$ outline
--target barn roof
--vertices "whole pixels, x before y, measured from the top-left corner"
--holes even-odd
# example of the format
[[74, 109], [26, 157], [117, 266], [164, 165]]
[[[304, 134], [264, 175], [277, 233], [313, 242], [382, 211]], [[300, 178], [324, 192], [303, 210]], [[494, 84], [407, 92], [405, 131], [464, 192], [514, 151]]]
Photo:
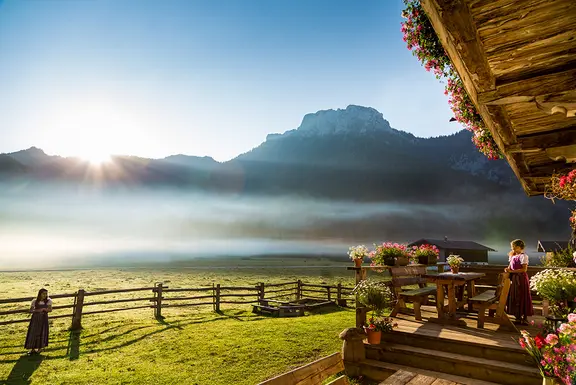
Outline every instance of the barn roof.
[[563, 250], [568, 249], [569, 243], [569, 241], [540, 241], [539, 239], [537, 249], [538, 252], [548, 252], [559, 251]]
[[496, 250], [473, 241], [458, 241], [450, 240], [424, 239], [420, 239], [409, 244], [408, 246], [415, 246], [425, 243], [437, 246], [439, 248], [446, 249], [469, 250], [494, 251]]
[[541, 195], [546, 191], [552, 173], [572, 170], [576, 161], [576, 38], [576, 0], [545, 1], [535, 0], [421, 0], [421, 4], [453, 64], [464, 84], [466, 90], [498, 146], [528, 195]]

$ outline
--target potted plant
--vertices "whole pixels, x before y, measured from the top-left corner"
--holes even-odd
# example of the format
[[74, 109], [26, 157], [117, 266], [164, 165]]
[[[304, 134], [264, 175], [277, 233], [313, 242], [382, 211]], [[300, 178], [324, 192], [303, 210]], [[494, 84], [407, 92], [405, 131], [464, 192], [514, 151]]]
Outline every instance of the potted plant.
[[366, 246], [362, 245], [357, 245], [359, 246], [354, 246], [349, 248], [349, 250], [348, 254], [353, 261], [354, 261], [355, 267], [361, 267], [362, 263], [363, 263], [364, 257], [368, 256], [369, 252]]
[[574, 341], [576, 341], [576, 314], [573, 313], [568, 315], [568, 322], [564, 323], [557, 329], [555, 333], [551, 333], [544, 336], [539, 334], [534, 338], [525, 330], [522, 331], [522, 336], [519, 340], [521, 347], [525, 349], [534, 360], [543, 378], [543, 385], [553, 385], [557, 384], [572, 385], [576, 385], [576, 373], [573, 369], [576, 364], [576, 355], [574, 351]]
[[530, 289], [536, 291], [538, 295], [547, 300], [551, 303], [551, 311], [557, 316], [564, 318], [569, 311], [568, 300], [573, 302], [576, 295], [576, 272], [559, 268], [561, 269], [546, 269], [534, 275], [530, 280]]
[[372, 344], [379, 344], [381, 339], [381, 333], [384, 331], [389, 331], [388, 326], [389, 320], [384, 320], [381, 316], [383, 311], [392, 306], [393, 296], [391, 289], [386, 282], [367, 279], [359, 282], [353, 290], [351, 294], [356, 296], [356, 300], [363, 306], [370, 309], [372, 313], [368, 323], [364, 328], [368, 338], [368, 342]]
[[410, 252], [413, 263], [416, 263], [428, 265], [436, 264], [436, 263], [439, 258], [439, 249], [434, 245], [424, 244], [419, 246], [413, 246]]
[[370, 255], [372, 262], [372, 266], [396, 266], [394, 265], [404, 266], [408, 265], [410, 260], [410, 254], [407, 246], [403, 244], [387, 242], [380, 245], [375, 245], [375, 250]]
[[393, 328], [398, 326], [391, 317], [376, 316], [373, 314], [368, 321], [367, 326], [364, 327], [365, 331], [367, 335], [367, 340], [369, 344], [380, 344], [381, 342], [382, 333], [391, 332]]
[[459, 268], [461, 264], [464, 260], [458, 255], [450, 255], [446, 260], [446, 261], [449, 265], [452, 273], [454, 274], [458, 274], [459, 272]]

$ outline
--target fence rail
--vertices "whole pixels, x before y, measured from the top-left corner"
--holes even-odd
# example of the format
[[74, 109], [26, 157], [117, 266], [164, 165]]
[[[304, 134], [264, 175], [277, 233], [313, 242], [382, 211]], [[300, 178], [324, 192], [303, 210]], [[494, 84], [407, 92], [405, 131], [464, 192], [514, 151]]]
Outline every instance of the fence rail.
[[[262, 299], [285, 299], [293, 296], [296, 300], [311, 299], [329, 301], [336, 299], [339, 305], [344, 297], [348, 297], [353, 288], [340, 285], [325, 285], [309, 284], [298, 281], [278, 283], [260, 283], [254, 286], [223, 286], [214, 283], [212, 287], [188, 288], [170, 288], [160, 282], [152, 287], [106, 290], [99, 290], [88, 292], [80, 288], [76, 293], [50, 295], [51, 299], [73, 298], [74, 304], [53, 306], [52, 310], [72, 309], [71, 312], [50, 316], [50, 319], [71, 318], [71, 330], [76, 330], [82, 328], [81, 324], [82, 316], [106, 313], [142, 309], [153, 309], [155, 318], [162, 317], [162, 309], [168, 308], [202, 306], [213, 306], [213, 310], [219, 312], [221, 304], [255, 304]], [[102, 296], [113, 294], [143, 292], [150, 291], [152, 295], [136, 298], [121, 298], [104, 300], [86, 301], [87, 297]], [[106, 305], [147, 301], [151, 304], [107, 309], [102, 309], [86, 311], [85, 306]], [[37, 297], [21, 297], [23, 298], [0, 299], [0, 304], [16, 304], [33, 301]], [[0, 316], [5, 316], [19, 314], [30, 314], [29, 305], [25, 308], [1, 311]], [[11, 324], [29, 322], [30, 318], [23, 319], [7, 320], [0, 321], [0, 326]], [[187, 292], [199, 294], [190, 296], [179, 294]], [[200, 301], [183, 303], [179, 301]], [[170, 293], [176, 294], [171, 297]]]

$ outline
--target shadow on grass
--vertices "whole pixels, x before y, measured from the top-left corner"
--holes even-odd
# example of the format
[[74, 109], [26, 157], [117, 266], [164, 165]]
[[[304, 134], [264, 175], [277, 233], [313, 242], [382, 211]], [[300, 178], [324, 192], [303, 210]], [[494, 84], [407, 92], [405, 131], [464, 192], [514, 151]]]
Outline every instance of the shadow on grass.
[[31, 382], [29, 378], [40, 365], [45, 358], [41, 355], [36, 355], [30, 356], [26, 355], [21, 357], [17, 360], [8, 377], [5, 381], [1, 381], [0, 384], [12, 385], [27, 384]]
[[74, 360], [78, 359], [80, 354], [79, 352], [81, 331], [70, 331], [69, 339], [68, 342], [68, 346], [66, 355], [69, 357], [69, 360]]

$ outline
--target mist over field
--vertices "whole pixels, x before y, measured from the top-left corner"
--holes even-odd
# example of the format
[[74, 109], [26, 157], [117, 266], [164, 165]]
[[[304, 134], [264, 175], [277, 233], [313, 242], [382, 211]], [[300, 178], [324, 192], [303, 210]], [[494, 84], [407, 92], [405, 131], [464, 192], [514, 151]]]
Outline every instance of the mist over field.
[[[387, 202], [377, 203], [312, 199], [295, 196], [259, 196], [194, 193], [171, 189], [139, 189], [123, 190], [84, 188], [70, 185], [35, 182], [27, 185], [3, 184], [0, 190], [0, 270], [29, 268], [78, 267], [105, 265], [128, 266], [135, 263], [166, 262], [204, 257], [220, 257], [288, 254], [341, 256], [345, 262], [347, 249], [351, 244], [387, 241], [409, 242], [423, 237], [474, 240], [483, 243], [499, 251], [491, 254], [491, 262], [505, 255], [508, 240], [517, 236], [510, 228], [506, 232], [494, 217], [488, 200], [482, 205], [456, 204], [434, 205]], [[535, 240], [528, 239], [529, 250], [535, 247]], [[503, 209], [498, 216], [508, 215]]]

